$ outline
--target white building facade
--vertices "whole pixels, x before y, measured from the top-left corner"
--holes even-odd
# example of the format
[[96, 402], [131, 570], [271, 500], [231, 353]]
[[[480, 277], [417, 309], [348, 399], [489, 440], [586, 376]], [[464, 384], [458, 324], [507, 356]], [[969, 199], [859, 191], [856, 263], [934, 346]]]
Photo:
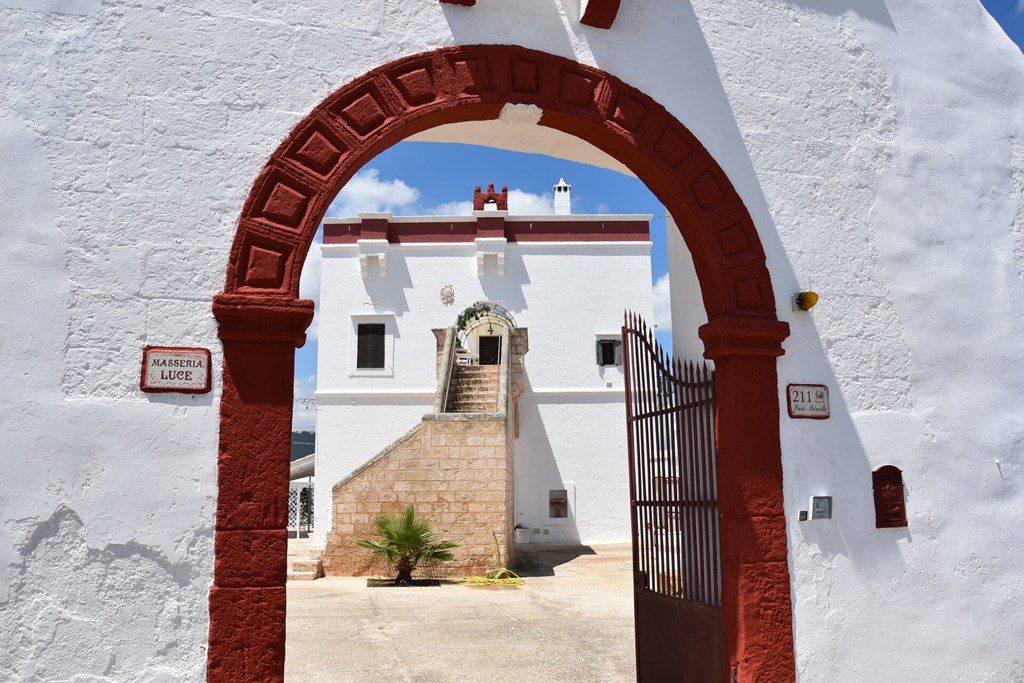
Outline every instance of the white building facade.
[[[630, 538], [623, 378], [620, 341], [624, 310], [652, 317], [649, 215], [513, 215], [498, 209], [475, 211], [473, 216], [394, 217], [388, 214], [362, 214], [356, 219], [326, 219], [322, 256], [317, 400], [316, 521], [313, 542], [321, 542], [330, 529], [331, 487], [412, 428], [432, 407], [437, 386], [435, 329], [454, 326], [459, 313], [476, 303], [485, 303], [510, 313], [517, 327], [526, 328], [530, 346], [525, 358], [525, 390], [519, 401], [519, 438], [515, 441], [516, 523], [529, 530], [532, 542], [625, 542]], [[377, 360], [359, 362], [359, 332], [382, 324], [383, 346]], [[555, 193], [569, 206], [568, 185], [558, 184]], [[477, 339], [471, 335], [466, 345], [477, 352]]]

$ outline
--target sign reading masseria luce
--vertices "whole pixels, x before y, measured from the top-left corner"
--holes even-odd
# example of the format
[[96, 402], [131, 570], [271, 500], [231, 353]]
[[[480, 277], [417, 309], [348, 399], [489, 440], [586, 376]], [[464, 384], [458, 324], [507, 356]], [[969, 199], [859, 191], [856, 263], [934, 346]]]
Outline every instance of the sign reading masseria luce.
[[206, 393], [210, 391], [212, 382], [211, 355], [209, 349], [197, 348], [145, 346], [142, 365], [141, 388], [143, 392], [163, 392]]

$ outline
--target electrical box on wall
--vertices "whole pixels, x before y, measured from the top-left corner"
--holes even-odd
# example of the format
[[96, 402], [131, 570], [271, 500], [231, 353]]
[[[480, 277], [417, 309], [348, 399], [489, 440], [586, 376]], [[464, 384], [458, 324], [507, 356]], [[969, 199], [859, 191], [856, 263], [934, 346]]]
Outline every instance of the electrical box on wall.
[[833, 503], [832, 496], [812, 496], [809, 502], [810, 520], [832, 519]]
[[832, 519], [833, 503], [832, 496], [826, 496], [820, 495], [810, 497], [808, 503], [808, 510], [801, 510], [799, 514], [799, 521]]

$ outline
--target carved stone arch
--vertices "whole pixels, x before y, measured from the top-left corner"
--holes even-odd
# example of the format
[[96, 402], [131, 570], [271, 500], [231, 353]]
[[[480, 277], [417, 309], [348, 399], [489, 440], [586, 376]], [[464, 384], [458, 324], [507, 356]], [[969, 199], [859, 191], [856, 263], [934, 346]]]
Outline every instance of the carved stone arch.
[[723, 584], [727, 656], [745, 680], [792, 680], [793, 674], [792, 620], [782, 499], [776, 362], [789, 326], [778, 321], [764, 251], [750, 216], [727, 176], [699, 141], [653, 98], [598, 69], [562, 57], [514, 46], [475, 45], [445, 48], [389, 62], [342, 87], [314, 108], [280, 144], [256, 179], [242, 209], [228, 264], [224, 291], [212, 303], [224, 345], [214, 583], [210, 598], [209, 681], [271, 681], [283, 678], [288, 463], [294, 352], [312, 318], [312, 302], [297, 299], [303, 261], [326, 209], [339, 190], [369, 159], [402, 139], [441, 124], [496, 119], [505, 103], [535, 104], [544, 112], [538, 123], [584, 139], [627, 166], [656, 195], [674, 217], [692, 255], [709, 321], [700, 331], [708, 357], [716, 359]]

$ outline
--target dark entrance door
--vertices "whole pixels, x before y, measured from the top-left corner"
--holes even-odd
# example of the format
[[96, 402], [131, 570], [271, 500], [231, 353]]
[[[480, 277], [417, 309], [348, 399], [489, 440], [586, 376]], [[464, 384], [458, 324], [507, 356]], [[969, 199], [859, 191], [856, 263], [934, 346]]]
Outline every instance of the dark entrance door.
[[500, 347], [501, 338], [497, 336], [483, 336], [479, 338], [479, 361], [480, 365], [498, 365], [500, 358]]
[[681, 682], [690, 683], [721, 683], [726, 680], [721, 593], [721, 569], [716, 464], [714, 445], [714, 374], [704, 365], [670, 360], [654, 339], [652, 330], [638, 317], [628, 314], [622, 330], [625, 381], [633, 546], [634, 594], [638, 682], [643, 683]]

